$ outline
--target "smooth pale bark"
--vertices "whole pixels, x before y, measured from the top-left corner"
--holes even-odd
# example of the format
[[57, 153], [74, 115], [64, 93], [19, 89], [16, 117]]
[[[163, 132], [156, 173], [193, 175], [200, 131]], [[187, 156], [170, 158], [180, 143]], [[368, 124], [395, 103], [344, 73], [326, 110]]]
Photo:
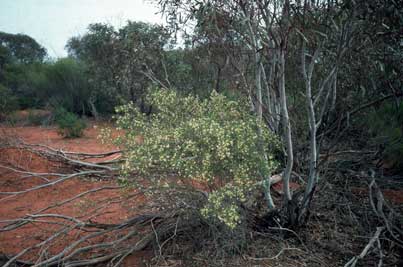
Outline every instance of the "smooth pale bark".
[[[260, 140], [260, 144], [263, 155], [266, 162], [268, 165], [268, 157], [264, 149], [264, 144], [262, 140], [262, 129], [261, 129], [263, 117], [263, 108], [262, 104], [263, 99], [262, 90], [262, 75], [264, 71], [261, 66], [261, 62], [262, 58], [260, 48], [260, 40], [258, 36], [255, 31], [256, 27], [252, 17], [248, 14], [247, 10], [243, 10], [243, 14], [245, 17], [249, 31], [251, 45], [249, 45], [254, 53], [255, 81], [255, 88], [256, 98], [255, 109], [257, 117], [257, 121], [259, 125], [258, 129]], [[272, 198], [270, 189], [271, 187], [271, 175], [268, 166], [265, 166], [265, 170], [262, 170], [263, 184], [265, 196], [267, 204], [269, 210], [272, 210], [276, 207]]]
[[[320, 126], [324, 115], [327, 110], [332, 110], [334, 107], [336, 99], [337, 63], [333, 67], [319, 86], [317, 95], [314, 98], [312, 91], [312, 77], [317, 58], [319, 57], [321, 46], [317, 47], [308, 65], [306, 62], [306, 54], [307, 56], [306, 42], [305, 38], [302, 38], [301, 55], [301, 66], [305, 87], [306, 109], [307, 109], [309, 133], [310, 134], [309, 149], [310, 153], [309, 160], [309, 172], [307, 184], [304, 196], [303, 205], [301, 212], [303, 213], [309, 204], [309, 201], [313, 194], [312, 194], [317, 182], [318, 173], [317, 168], [318, 153], [317, 142], [317, 130]], [[316, 113], [316, 109], [319, 109], [318, 114]]]
[[334, 111], [336, 106], [337, 94], [337, 73], [336, 71], [335, 76], [333, 81], [332, 98], [331, 111]]
[[[262, 74], [264, 70], [261, 67], [261, 56], [258, 50], [259, 43], [254, 35], [253, 41], [254, 39], [255, 55], [255, 72], [256, 70], [255, 79], [255, 86], [257, 99], [256, 110], [257, 116], [257, 120], [259, 124], [259, 128], [258, 128], [260, 139], [262, 139], [262, 129], [261, 129], [263, 117], [263, 110], [262, 103], [263, 99], [262, 92]], [[267, 165], [267, 169], [263, 175], [264, 177], [264, 182], [265, 196], [268, 208], [271, 210], [275, 208], [275, 205], [271, 195], [271, 191], [270, 190], [272, 182], [271, 181], [271, 175], [268, 171], [268, 167]], [[268, 164], [268, 157], [264, 149], [264, 145], [261, 141], [261, 147], [266, 163]]]
[[286, 95], [285, 84], [285, 53], [284, 49], [280, 49], [279, 54], [279, 58], [278, 62], [279, 66], [279, 83], [280, 99], [281, 111], [282, 123], [284, 134], [284, 140], [286, 148], [287, 157], [287, 161], [283, 176], [283, 187], [284, 195], [286, 202], [287, 202], [292, 200], [292, 196], [290, 188], [290, 179], [294, 161], [293, 156], [293, 148], [291, 132], [291, 126], [288, 112]]
[[262, 103], [263, 100], [262, 95], [262, 72], [261, 65], [260, 67], [261, 61], [260, 52], [255, 52], [255, 85], [257, 101], [256, 105], [256, 109], [257, 117], [260, 124], [262, 121], [262, 116], [263, 112]]
[[268, 123], [270, 128], [274, 133], [278, 134], [279, 122], [278, 100], [276, 99], [273, 88], [274, 88], [273, 84], [274, 78], [275, 58], [273, 58], [270, 63], [269, 66], [269, 74], [267, 78], [266, 72], [264, 68], [263, 63], [260, 64], [262, 72], [262, 76], [266, 89], [266, 102], [267, 112], [269, 116], [268, 119]]
[[100, 119], [99, 118], [99, 114], [94, 103], [95, 102], [94, 97], [95, 96], [91, 95], [89, 101], [88, 99], [88, 103], [91, 109], [91, 113], [96, 120]]
[[279, 125], [280, 121], [279, 112], [280, 114], [279, 106], [279, 102], [276, 96], [276, 94], [274, 90], [275, 72], [276, 68], [277, 54], [273, 52], [273, 56], [270, 62], [270, 68], [268, 80], [268, 87], [267, 89], [268, 101], [271, 101], [269, 109], [273, 123], [273, 127], [274, 127], [276, 133], [279, 133]]
[[301, 62], [302, 72], [305, 84], [305, 89], [306, 107], [307, 109], [310, 138], [310, 144], [309, 148], [310, 152], [309, 163], [309, 171], [308, 180], [305, 192], [305, 199], [309, 197], [315, 186], [317, 178], [317, 143], [316, 139], [317, 127], [316, 118], [313, 100], [312, 93], [312, 85], [311, 81], [315, 62], [319, 54], [319, 47], [315, 52], [308, 67], [308, 71], [306, 68], [306, 43], [304, 39], [302, 40], [301, 57]]
[[[258, 130], [260, 138], [262, 140], [262, 128], [261, 130], [263, 116], [262, 101], [263, 101], [262, 92], [262, 76], [261, 59], [260, 52], [256, 51], [255, 56], [255, 72], [256, 70], [255, 79], [255, 85], [257, 100], [256, 106], [257, 120], [259, 125]], [[267, 168], [263, 174], [264, 180], [264, 185], [263, 183], [265, 196], [268, 208], [271, 210], [275, 208], [275, 205], [271, 195], [270, 189], [272, 183], [270, 175]], [[268, 165], [268, 158], [266, 153], [264, 150], [264, 144], [261, 140], [261, 149], [263, 153], [265, 161]]]

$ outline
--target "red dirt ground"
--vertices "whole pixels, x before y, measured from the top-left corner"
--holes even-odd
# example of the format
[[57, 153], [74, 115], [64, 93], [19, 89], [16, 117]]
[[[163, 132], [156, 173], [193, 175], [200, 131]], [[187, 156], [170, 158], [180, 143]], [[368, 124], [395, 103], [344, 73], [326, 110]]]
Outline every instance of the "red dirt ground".
[[[63, 182], [59, 184], [6, 199], [7, 195], [0, 195], [0, 221], [15, 219], [32, 213], [59, 201], [64, 200], [91, 189], [107, 186], [116, 186], [116, 181], [92, 181], [78, 178]], [[41, 144], [66, 151], [93, 153], [98, 153], [110, 151], [117, 148], [110, 145], [104, 145], [97, 137], [102, 126], [93, 124], [85, 131], [83, 138], [71, 139], [63, 139], [54, 128], [28, 127], [0, 127], [0, 134], [20, 138], [26, 143], [35, 144]], [[84, 212], [94, 210], [91, 217], [94, 222], [103, 223], [114, 223], [125, 219], [132, 215], [133, 207], [145, 200], [140, 197], [118, 203], [113, 203], [124, 197], [119, 189], [99, 191], [59, 208], [53, 208], [46, 213], [61, 214], [72, 216], [78, 216]], [[28, 224], [14, 231], [0, 233], [0, 254], [14, 255], [23, 249], [45, 240], [53, 226], [42, 225], [41, 229], [36, 225]], [[9, 163], [20, 166], [27, 170], [38, 172], [48, 172], [56, 169], [49, 162], [36, 155], [14, 149], [0, 149], [0, 164]], [[0, 166], [0, 192], [20, 191], [44, 183], [38, 178], [26, 178]], [[126, 261], [125, 266], [143, 266], [142, 261], [149, 256], [149, 252], [133, 255]], [[51, 253], [56, 253], [69, 243], [69, 238], [64, 238], [65, 243], [51, 248]], [[105, 208], [95, 211], [94, 203], [102, 200]], [[119, 135], [116, 131], [113, 135]], [[5, 224], [0, 222], [0, 226]]]
[[[403, 191], [401, 190], [387, 189], [383, 189], [381, 190], [383, 195], [387, 200], [396, 205], [403, 205]], [[364, 198], [366, 198], [368, 195], [368, 188], [359, 188], [356, 187], [351, 189], [351, 191], [355, 194]]]
[[[82, 179], [72, 179], [54, 186], [35, 191], [4, 200], [5, 196], [0, 195], [0, 221], [19, 218], [27, 214], [31, 214], [43, 208], [88, 190], [110, 185], [117, 185], [112, 181], [93, 181]], [[18, 137], [30, 144], [41, 144], [67, 151], [94, 153], [108, 152], [117, 148], [103, 144], [97, 138], [101, 128], [106, 125], [98, 125], [92, 124], [85, 132], [84, 137], [75, 139], [63, 139], [54, 128], [28, 127], [0, 127], [0, 135], [4, 134], [11, 137]], [[93, 221], [100, 223], [112, 223], [120, 221], [133, 215], [133, 207], [142, 203], [145, 200], [141, 197], [119, 203], [113, 203], [113, 200], [118, 200], [124, 197], [119, 190], [103, 190], [60, 208], [53, 208], [47, 213], [56, 213], [73, 216], [77, 216], [94, 208], [93, 203], [97, 201], [104, 200], [105, 205], [104, 209], [93, 213]], [[28, 224], [14, 231], [0, 233], [0, 254], [14, 255], [23, 249], [44, 240], [52, 226], [39, 228], [38, 225]], [[0, 149], [0, 164], [9, 163], [20, 166], [28, 170], [39, 172], [48, 172], [55, 168], [47, 161], [33, 154], [13, 149]], [[0, 167], [0, 192], [17, 191], [37, 185], [43, 182], [38, 178], [24, 178], [9, 170]], [[125, 261], [125, 266], [144, 266], [144, 260], [151, 257], [151, 253], [147, 251], [132, 256]], [[399, 191], [388, 190], [383, 193], [390, 200], [396, 203], [403, 203], [403, 194]], [[65, 238], [64, 243], [60, 243], [49, 251], [55, 253], [60, 250], [72, 240]], [[273, 188], [281, 194], [282, 189], [280, 183]], [[120, 133], [114, 132], [115, 137]], [[0, 222], [0, 226], [5, 224]]]

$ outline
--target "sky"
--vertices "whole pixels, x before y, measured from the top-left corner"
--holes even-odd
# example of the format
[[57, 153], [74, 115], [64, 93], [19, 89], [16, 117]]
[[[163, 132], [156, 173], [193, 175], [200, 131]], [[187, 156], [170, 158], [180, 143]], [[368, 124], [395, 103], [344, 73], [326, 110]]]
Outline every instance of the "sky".
[[162, 23], [163, 20], [158, 12], [158, 8], [149, 1], [139, 0], [0, 0], [0, 31], [16, 34], [17, 33], [23, 33], [32, 37], [39, 43], [47, 49], [48, 53], [51, 57], [65, 57], [67, 53], [64, 48], [67, 41], [70, 37], [84, 34], [88, 25], [92, 23], [103, 22], [110, 23], [116, 27], [120, 27], [124, 25], [127, 20], [150, 22], [151, 23]]

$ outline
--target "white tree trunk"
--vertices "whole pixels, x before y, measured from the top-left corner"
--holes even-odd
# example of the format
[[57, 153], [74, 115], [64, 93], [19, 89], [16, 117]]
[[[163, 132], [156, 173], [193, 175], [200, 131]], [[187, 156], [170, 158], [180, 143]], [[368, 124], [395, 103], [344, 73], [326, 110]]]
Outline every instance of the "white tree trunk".
[[312, 58], [308, 68], [308, 72], [307, 73], [305, 60], [306, 54], [305, 42], [303, 39], [303, 44], [301, 50], [301, 63], [302, 71], [305, 83], [305, 89], [306, 105], [308, 117], [309, 130], [310, 136], [310, 143], [309, 150], [310, 148], [309, 166], [309, 170], [308, 181], [305, 192], [305, 198], [307, 198], [311, 193], [316, 183], [317, 171], [317, 145], [316, 138], [317, 128], [316, 119], [313, 100], [312, 93], [312, 86], [311, 81], [313, 70], [314, 64], [319, 52], [318, 48]]
[[[259, 37], [257, 33], [257, 28], [253, 17], [251, 17], [247, 10], [243, 10], [243, 14], [249, 30], [250, 40], [249, 39], [250, 44], [247, 44], [252, 50], [254, 53], [255, 81], [255, 86], [256, 100], [257, 101], [253, 102], [253, 95], [250, 96], [254, 105], [258, 124], [259, 124], [258, 128], [260, 147], [262, 153], [266, 162], [268, 165], [268, 157], [265, 151], [262, 136], [262, 129], [261, 129], [263, 117], [263, 108], [262, 104], [263, 99], [262, 92], [262, 74], [264, 71], [261, 66], [261, 58], [262, 60], [260, 45], [260, 41]], [[263, 183], [265, 196], [269, 211], [275, 208], [274, 202], [272, 198], [270, 189], [271, 187], [271, 174], [267, 165], [262, 172]]]
[[316, 134], [317, 130], [315, 120], [315, 114], [313, 105], [312, 101], [311, 88], [311, 80], [306, 83], [306, 92], [307, 106], [308, 116], [310, 135], [310, 145], [309, 149], [310, 149], [309, 172], [308, 181], [305, 193], [305, 196], [308, 196], [312, 191], [316, 183], [317, 177], [317, 149]]
[[290, 183], [291, 174], [293, 166], [293, 148], [291, 132], [291, 126], [288, 113], [285, 85], [285, 50], [280, 48], [279, 55], [279, 84], [280, 98], [281, 114], [283, 130], [284, 131], [283, 136], [286, 148], [287, 158], [287, 162], [285, 170], [283, 176], [283, 187], [284, 195], [286, 202], [291, 201], [292, 196], [289, 183]]

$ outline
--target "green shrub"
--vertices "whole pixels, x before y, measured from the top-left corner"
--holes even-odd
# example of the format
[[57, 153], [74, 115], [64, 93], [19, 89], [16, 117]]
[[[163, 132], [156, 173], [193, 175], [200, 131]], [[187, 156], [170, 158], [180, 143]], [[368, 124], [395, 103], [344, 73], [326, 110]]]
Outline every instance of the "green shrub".
[[[154, 113], [149, 116], [143, 114], [132, 104], [119, 107], [117, 111], [120, 115], [117, 120], [118, 127], [125, 130], [125, 134], [116, 140], [117, 144], [125, 147], [125, 162], [122, 168], [122, 181], [127, 184], [134, 184], [148, 193], [166, 195], [181, 191], [187, 183], [194, 184], [208, 192], [208, 201], [204, 202], [199, 211], [205, 218], [213, 218], [234, 229], [242, 220], [240, 205], [245, 203], [248, 195], [261, 184], [262, 178], [276, 168], [277, 164], [273, 158], [273, 151], [278, 148], [278, 140], [262, 125], [258, 125], [256, 117], [248, 112], [248, 104], [240, 101], [231, 101], [224, 96], [213, 92], [207, 100], [201, 100], [193, 96], [182, 97], [173, 91], [161, 90], [151, 92], [147, 100], [152, 105]], [[148, 177], [146, 187], [140, 177]], [[264, 156], [263, 150], [269, 155], [267, 161]], [[260, 126], [262, 130], [260, 135], [258, 130]], [[133, 177], [133, 173], [141, 174]]]
[[9, 114], [18, 109], [18, 100], [16, 96], [14, 95], [10, 89], [0, 84], [0, 115], [5, 115]]
[[378, 145], [383, 146], [383, 156], [386, 162], [390, 163], [399, 169], [403, 169], [403, 127], [402, 129], [403, 121], [403, 102], [401, 101], [398, 106], [391, 104], [385, 104], [378, 109], [372, 112], [369, 117], [368, 122], [369, 127], [370, 131], [373, 135], [373, 141]]
[[1, 116], [1, 120], [6, 122], [8, 124], [12, 126], [15, 126], [20, 122], [19, 117], [16, 111], [15, 111], [5, 116]]
[[68, 112], [62, 108], [56, 110], [55, 119], [56, 124], [57, 124], [59, 129], [58, 130], [59, 134], [67, 138], [75, 138], [83, 136], [86, 126], [85, 122], [81, 119], [75, 114], [70, 112]]

